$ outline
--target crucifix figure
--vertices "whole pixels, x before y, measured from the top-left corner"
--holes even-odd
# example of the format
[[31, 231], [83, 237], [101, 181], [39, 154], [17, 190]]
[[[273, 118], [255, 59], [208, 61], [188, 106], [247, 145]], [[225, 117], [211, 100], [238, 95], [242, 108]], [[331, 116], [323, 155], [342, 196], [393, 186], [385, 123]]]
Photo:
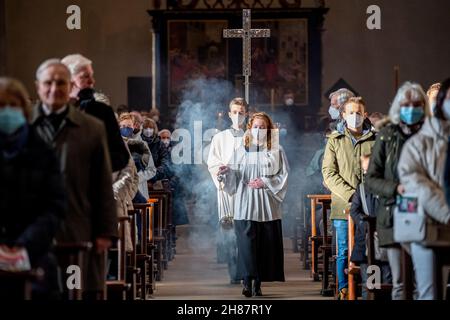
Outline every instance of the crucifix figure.
[[245, 99], [248, 105], [249, 103], [249, 79], [251, 75], [251, 38], [266, 38], [270, 37], [270, 29], [251, 29], [251, 9], [243, 9], [243, 29], [223, 29], [223, 38], [243, 38], [243, 71], [242, 71], [245, 81], [244, 80], [245, 94]]

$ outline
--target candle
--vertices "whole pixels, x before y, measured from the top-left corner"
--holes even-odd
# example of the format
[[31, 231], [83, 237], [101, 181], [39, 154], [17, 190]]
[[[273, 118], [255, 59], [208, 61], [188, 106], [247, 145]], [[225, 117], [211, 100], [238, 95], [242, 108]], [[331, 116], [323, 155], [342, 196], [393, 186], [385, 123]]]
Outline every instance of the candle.
[[272, 88], [270, 91], [271, 97], [271, 107], [272, 111], [274, 111], [275, 103], [275, 89]]

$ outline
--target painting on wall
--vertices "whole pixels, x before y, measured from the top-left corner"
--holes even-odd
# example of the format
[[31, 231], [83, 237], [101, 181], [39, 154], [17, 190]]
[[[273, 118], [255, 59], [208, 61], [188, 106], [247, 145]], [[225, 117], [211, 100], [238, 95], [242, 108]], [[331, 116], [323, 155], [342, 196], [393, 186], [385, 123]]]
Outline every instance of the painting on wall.
[[168, 21], [168, 85], [169, 105], [175, 105], [179, 104], [184, 91], [189, 90], [189, 83], [193, 80], [202, 78], [207, 79], [226, 79], [228, 75], [227, 50], [226, 43], [222, 38], [222, 30], [227, 28], [228, 22], [224, 20], [186, 21], [178, 20]]
[[251, 101], [259, 105], [282, 105], [284, 93], [293, 93], [295, 97], [295, 101], [296, 105], [308, 105], [309, 101], [308, 96], [308, 38], [307, 19], [281, 19], [279, 20], [254, 20], [252, 24], [252, 28], [262, 28], [271, 30], [271, 38], [258, 38], [252, 40], [252, 54]]

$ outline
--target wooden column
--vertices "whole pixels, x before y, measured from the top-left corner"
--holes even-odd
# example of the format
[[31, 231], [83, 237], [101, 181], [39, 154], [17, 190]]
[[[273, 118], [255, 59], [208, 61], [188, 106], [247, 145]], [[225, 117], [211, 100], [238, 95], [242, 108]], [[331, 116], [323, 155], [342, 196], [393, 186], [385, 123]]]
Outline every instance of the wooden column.
[[6, 74], [6, 5], [5, 0], [0, 0], [0, 76]]

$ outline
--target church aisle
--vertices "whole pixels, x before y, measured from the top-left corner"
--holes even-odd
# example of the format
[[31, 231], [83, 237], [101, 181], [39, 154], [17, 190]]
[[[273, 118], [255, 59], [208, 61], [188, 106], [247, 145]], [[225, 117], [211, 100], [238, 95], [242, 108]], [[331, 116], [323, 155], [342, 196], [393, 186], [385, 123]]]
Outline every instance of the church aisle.
[[[226, 265], [216, 263], [215, 235], [206, 227], [195, 227], [191, 225], [177, 227], [177, 253], [174, 260], [169, 263], [169, 267], [165, 272], [163, 281], [156, 283], [156, 291], [150, 299], [155, 300], [230, 300], [234, 299], [253, 300], [256, 298], [246, 298], [241, 295], [241, 285], [230, 285]], [[309, 275], [309, 271], [301, 269], [299, 265], [299, 255], [292, 252], [289, 239], [285, 238], [285, 270], [286, 282], [263, 283], [262, 287], [263, 293], [262, 299], [313, 300], [329, 300], [333, 298], [324, 298], [320, 294], [321, 282], [313, 282]]]

